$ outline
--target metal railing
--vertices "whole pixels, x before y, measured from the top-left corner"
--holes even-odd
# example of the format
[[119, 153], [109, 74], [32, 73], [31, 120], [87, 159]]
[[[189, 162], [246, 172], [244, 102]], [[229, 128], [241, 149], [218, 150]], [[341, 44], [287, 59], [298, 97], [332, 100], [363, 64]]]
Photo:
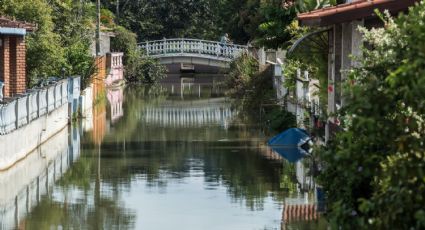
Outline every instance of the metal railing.
[[11, 132], [52, 111], [58, 108], [68, 102], [68, 80], [63, 80], [43, 88], [30, 90], [26, 93], [13, 98], [8, 99], [0, 103], [0, 135], [4, 135]]
[[213, 41], [194, 39], [162, 39], [164, 40], [147, 41], [139, 44], [139, 47], [144, 50], [146, 55], [155, 57], [168, 56], [174, 56], [185, 55], [190, 54], [196, 56], [210, 56], [213, 58], [235, 59], [237, 57], [242, 53], [248, 50], [248, 46], [238, 45], [233, 44], [229, 43], [222, 43], [217, 41]]

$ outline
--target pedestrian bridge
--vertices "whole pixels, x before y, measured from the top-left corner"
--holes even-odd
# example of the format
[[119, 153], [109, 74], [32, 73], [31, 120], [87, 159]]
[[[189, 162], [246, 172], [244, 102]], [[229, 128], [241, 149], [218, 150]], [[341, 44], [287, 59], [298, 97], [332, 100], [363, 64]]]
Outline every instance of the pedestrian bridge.
[[164, 40], [147, 41], [139, 44], [139, 48], [144, 51], [145, 55], [150, 57], [159, 59], [162, 64], [183, 64], [202, 65], [213, 66], [223, 68], [229, 68], [229, 63], [243, 53], [249, 51], [247, 46], [232, 44], [225, 44], [217, 41], [213, 41], [194, 39], [162, 39]]

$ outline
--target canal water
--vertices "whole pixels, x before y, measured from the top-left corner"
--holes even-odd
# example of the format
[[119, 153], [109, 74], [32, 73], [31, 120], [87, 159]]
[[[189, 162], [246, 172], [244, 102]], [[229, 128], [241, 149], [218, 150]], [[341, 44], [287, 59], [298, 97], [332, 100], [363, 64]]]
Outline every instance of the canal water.
[[0, 174], [0, 229], [192, 229], [196, 230], [205, 229], [233, 230], [242, 229], [326, 229], [326, 224], [315, 209], [314, 181], [308, 176], [308, 164], [304, 162], [291, 164], [272, 152], [264, 145], [266, 140], [257, 124], [249, 123], [223, 94], [223, 89], [213, 81], [205, 82], [187, 78], [175, 83], [168, 83], [156, 86], [134, 86], [106, 90], [104, 96], [99, 99], [91, 114], [82, 121], [63, 130], [14, 167]]

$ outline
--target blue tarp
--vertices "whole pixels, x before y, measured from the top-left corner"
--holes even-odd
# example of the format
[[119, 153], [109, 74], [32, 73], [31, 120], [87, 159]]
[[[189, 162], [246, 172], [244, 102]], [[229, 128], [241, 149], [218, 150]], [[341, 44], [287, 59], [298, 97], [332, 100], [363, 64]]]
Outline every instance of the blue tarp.
[[282, 156], [290, 162], [295, 162], [306, 156], [307, 152], [300, 147], [311, 139], [310, 138], [305, 130], [297, 128], [291, 128], [279, 134], [272, 138], [268, 141], [268, 145], [276, 152]]

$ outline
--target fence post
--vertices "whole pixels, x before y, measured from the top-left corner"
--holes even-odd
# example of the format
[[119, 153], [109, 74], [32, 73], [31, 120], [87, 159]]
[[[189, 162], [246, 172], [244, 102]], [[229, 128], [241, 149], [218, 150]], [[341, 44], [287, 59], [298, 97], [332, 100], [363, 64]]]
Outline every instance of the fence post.
[[15, 105], [15, 129], [18, 129], [19, 127], [19, 98], [17, 98]]
[[37, 91], [36, 97], [37, 107], [37, 118], [41, 117], [40, 116], [40, 91], [41, 90]]
[[217, 44], [217, 49], [216, 47], [217, 51], [216, 49], [217, 55], [217, 57], [220, 56], [220, 46], [221, 46], [220, 42], [215, 43]]
[[47, 86], [46, 91], [46, 112], [48, 115], [49, 111], [49, 89]]
[[28, 94], [26, 97], [26, 101], [27, 117], [26, 115], [27, 124], [29, 124], [31, 120], [30, 117], [31, 112], [30, 108], [30, 104], [31, 100], [30, 99], [32, 96], [32, 94]]

